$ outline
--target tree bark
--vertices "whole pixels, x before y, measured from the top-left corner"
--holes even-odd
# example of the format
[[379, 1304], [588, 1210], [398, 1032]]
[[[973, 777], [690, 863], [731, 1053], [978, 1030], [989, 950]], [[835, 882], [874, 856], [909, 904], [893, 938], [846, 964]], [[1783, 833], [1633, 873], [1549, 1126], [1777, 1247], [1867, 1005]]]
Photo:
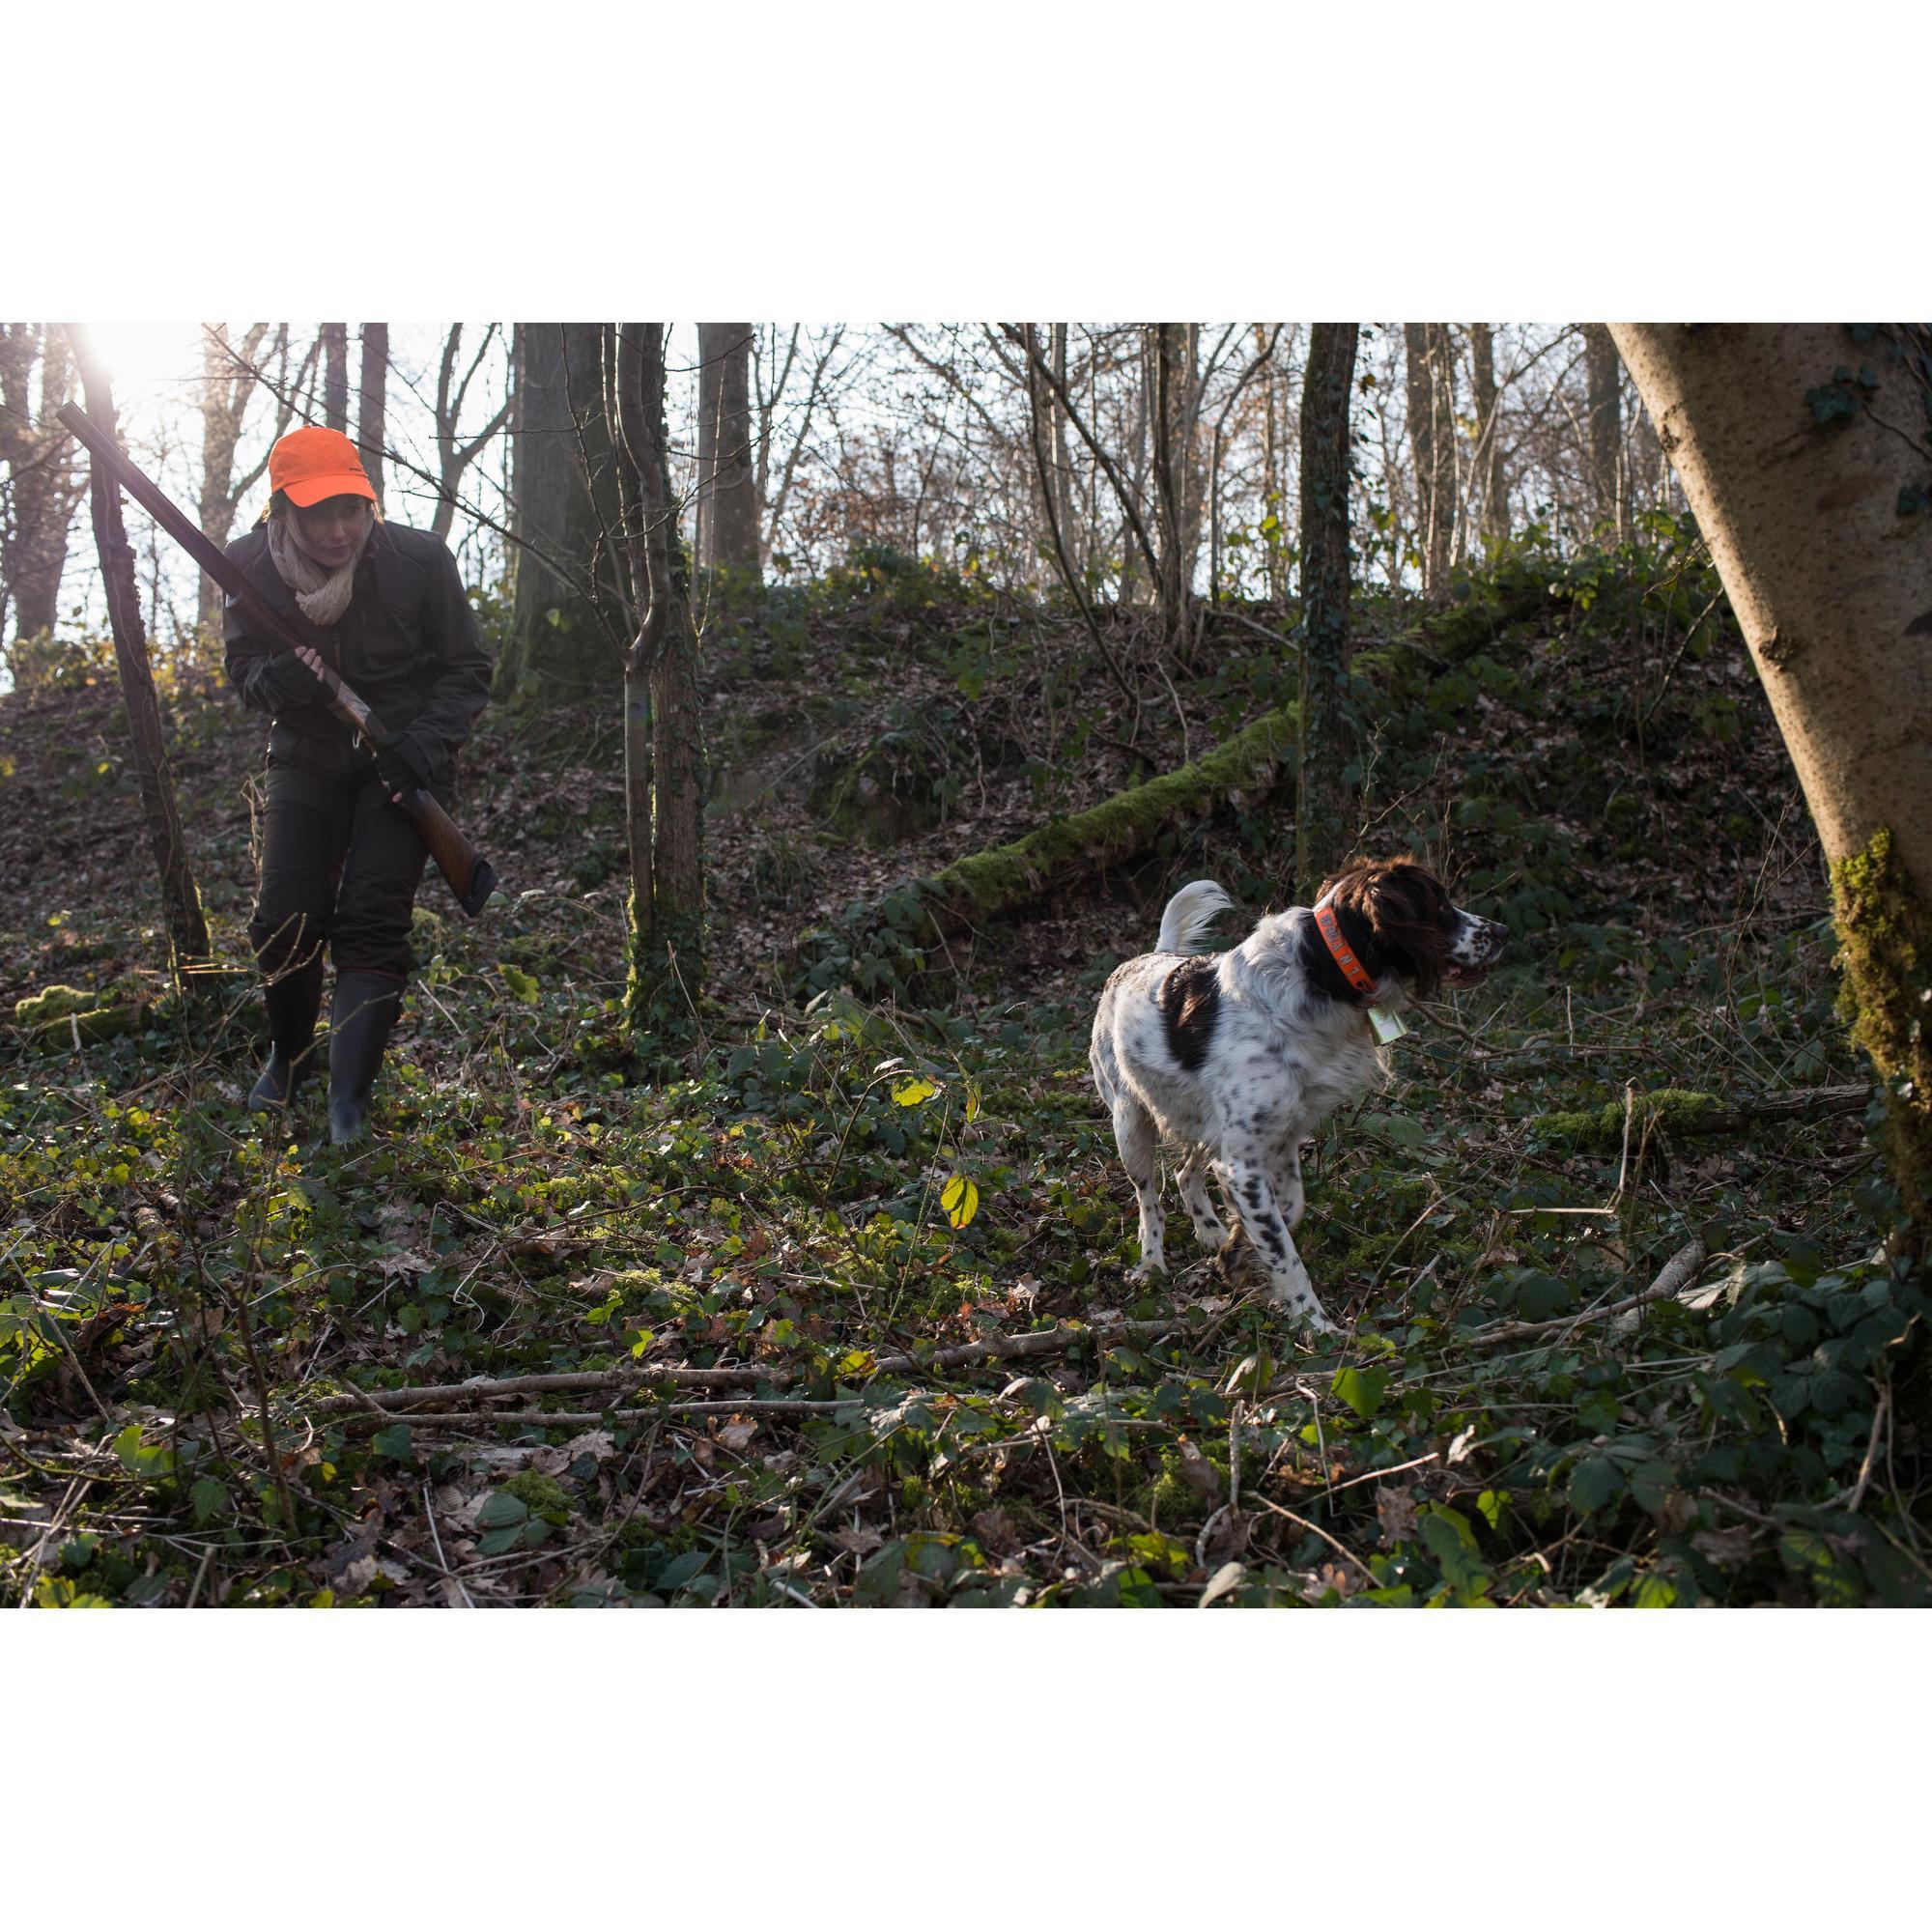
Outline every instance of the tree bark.
[[349, 383], [348, 378], [347, 323], [324, 323], [321, 327], [324, 366], [324, 413], [326, 426], [347, 434], [349, 430]]
[[760, 544], [761, 514], [753, 462], [749, 363], [755, 330], [750, 323], [699, 324], [699, 400], [697, 502], [697, 558], [701, 570], [724, 569], [756, 582], [761, 577]]
[[497, 681], [505, 688], [536, 698], [572, 696], [619, 684], [631, 626], [623, 579], [623, 514], [604, 386], [601, 324], [518, 324], [514, 358], [512, 517], [514, 582], [512, 634]]
[[706, 774], [686, 562], [669, 478], [665, 405], [664, 324], [630, 324], [610, 327], [604, 342], [610, 413], [617, 426], [616, 453], [623, 469], [634, 601], [642, 617], [625, 662], [625, 725], [627, 810], [632, 836], [631, 968], [626, 995], [626, 1015], [635, 1033], [680, 1032], [695, 1023], [705, 969], [702, 815]]
[[[267, 468], [268, 452], [239, 479], [235, 474], [235, 461], [247, 410], [257, 388], [255, 361], [269, 331], [267, 323], [251, 324], [238, 352], [231, 347], [225, 322], [203, 326], [203, 374], [199, 406], [202, 424], [202, 477], [197, 502], [197, 524], [215, 545], [225, 545], [243, 496], [259, 481]], [[219, 626], [223, 602], [221, 589], [204, 573], [198, 573], [197, 627], [207, 634]], [[283, 433], [292, 413], [287, 400], [280, 400], [271, 443]], [[288, 329], [286, 323], [277, 327], [276, 347], [286, 375]]]
[[1829, 863], [1854, 1033], [1888, 1087], [1889, 1160], [1920, 1252], [1932, 1237], [1932, 1028], [1923, 1021], [1932, 988], [1932, 458], [1924, 440], [1932, 404], [1932, 335], [1922, 327], [1609, 325], [1698, 521], [1795, 763]]
[[1477, 442], [1473, 464], [1475, 488], [1481, 499], [1483, 535], [1495, 544], [1509, 536], [1507, 491], [1500, 454], [1499, 394], [1494, 374], [1493, 336], [1490, 323], [1469, 325], [1477, 431]]
[[477, 435], [466, 441], [461, 437], [461, 415], [468, 391], [501, 326], [491, 323], [460, 382], [455, 377], [462, 338], [462, 324], [449, 327], [440, 360], [436, 407], [436, 434], [439, 462], [439, 496], [431, 526], [436, 536], [446, 541], [453, 526], [458, 489], [469, 467], [508, 421], [515, 404], [515, 381], [500, 407]]
[[1609, 327], [1602, 323], [1584, 324], [1590, 478], [1597, 523], [1613, 527], [1619, 540], [1625, 535], [1627, 521], [1626, 493], [1622, 485], [1622, 432], [1619, 360]]
[[368, 478], [381, 502], [384, 490], [384, 459], [386, 377], [388, 366], [388, 324], [364, 322], [361, 331], [356, 441]]
[[[211, 949], [201, 899], [188, 859], [167, 755], [142, 621], [132, 549], [126, 538], [118, 489], [104, 472], [91, 467], [90, 491], [94, 526], [145, 819], [160, 883], [165, 922], [176, 974], [208, 955]], [[74, 330], [73, 342], [84, 384], [84, 405], [89, 417], [110, 437], [117, 435], [116, 412], [108, 380], [93, 363], [84, 338]]]
[[1433, 600], [1445, 595], [1456, 532], [1453, 363], [1447, 324], [1405, 324], [1407, 425], [1418, 496], [1418, 536], [1424, 595]]
[[[14, 324], [0, 328], [0, 457], [8, 464], [12, 485], [12, 516], [0, 536], [0, 571], [12, 602], [15, 639], [23, 642], [50, 636], [58, 618], [59, 591], [68, 551], [69, 528], [81, 485], [72, 457], [72, 440], [54, 415], [71, 392], [72, 374], [67, 338], [57, 326]], [[33, 372], [39, 362], [38, 401], [34, 396]]]
[[1300, 415], [1301, 647], [1297, 769], [1296, 890], [1299, 902], [1309, 903], [1321, 878], [1339, 867], [1355, 828], [1354, 786], [1345, 776], [1353, 748], [1353, 732], [1343, 706], [1350, 667], [1349, 608], [1351, 585], [1350, 547], [1350, 493], [1351, 478], [1351, 402], [1359, 324], [1315, 324], [1311, 330]]

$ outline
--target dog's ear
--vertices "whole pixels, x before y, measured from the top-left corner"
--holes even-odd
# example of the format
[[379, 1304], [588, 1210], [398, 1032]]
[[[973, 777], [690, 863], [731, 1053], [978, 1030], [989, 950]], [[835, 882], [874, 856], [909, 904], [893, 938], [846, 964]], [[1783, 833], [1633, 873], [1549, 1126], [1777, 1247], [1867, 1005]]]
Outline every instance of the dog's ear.
[[1407, 860], [1359, 861], [1336, 876], [1336, 902], [1357, 913], [1368, 928], [1369, 964], [1378, 973], [1393, 970], [1425, 998], [1436, 991], [1446, 962], [1453, 910], [1447, 893], [1427, 870]]

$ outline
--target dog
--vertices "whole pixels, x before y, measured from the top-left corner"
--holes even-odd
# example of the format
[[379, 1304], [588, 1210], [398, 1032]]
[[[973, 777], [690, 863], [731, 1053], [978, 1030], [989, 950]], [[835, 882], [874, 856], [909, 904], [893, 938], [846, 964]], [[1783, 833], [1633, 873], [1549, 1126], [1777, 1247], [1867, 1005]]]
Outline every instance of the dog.
[[1096, 1009], [1089, 1061], [1138, 1203], [1141, 1260], [1128, 1278], [1139, 1282], [1166, 1269], [1157, 1151], [1163, 1140], [1179, 1153], [1178, 1185], [1199, 1241], [1218, 1253], [1234, 1238], [1209, 1199], [1206, 1176], [1214, 1171], [1228, 1206], [1266, 1268], [1273, 1299], [1321, 1332], [1333, 1332], [1292, 1238], [1304, 1208], [1300, 1146], [1329, 1115], [1388, 1073], [1368, 1009], [1397, 1012], [1411, 996], [1479, 980], [1502, 952], [1506, 927], [1454, 906], [1442, 885], [1418, 864], [1398, 860], [1357, 860], [1325, 881], [1315, 904], [1266, 917], [1232, 951], [1208, 953], [1202, 944], [1213, 921], [1235, 904], [1211, 879], [1188, 883], [1167, 903], [1154, 951], [1124, 962], [1108, 979]]

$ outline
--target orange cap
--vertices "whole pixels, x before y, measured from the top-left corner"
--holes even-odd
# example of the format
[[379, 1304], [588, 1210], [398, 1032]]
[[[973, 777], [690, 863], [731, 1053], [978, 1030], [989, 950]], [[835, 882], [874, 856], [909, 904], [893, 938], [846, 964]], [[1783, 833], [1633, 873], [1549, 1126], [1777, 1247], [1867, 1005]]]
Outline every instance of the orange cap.
[[272, 448], [270, 461], [270, 490], [283, 492], [296, 506], [307, 508], [334, 496], [355, 495], [376, 501], [376, 494], [365, 473], [354, 444], [344, 433], [321, 426], [307, 426], [284, 436]]

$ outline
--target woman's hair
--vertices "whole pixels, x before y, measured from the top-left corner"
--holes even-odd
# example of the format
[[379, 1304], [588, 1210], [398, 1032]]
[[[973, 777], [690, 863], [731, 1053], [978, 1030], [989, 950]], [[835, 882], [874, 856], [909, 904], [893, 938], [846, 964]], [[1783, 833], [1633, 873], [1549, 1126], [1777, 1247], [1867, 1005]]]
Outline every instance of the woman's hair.
[[[285, 491], [278, 490], [273, 492], [257, 519], [257, 523], [265, 523], [270, 520], [285, 520], [296, 507], [288, 497]], [[373, 522], [379, 526], [384, 522], [381, 504], [373, 499], [368, 499]]]

